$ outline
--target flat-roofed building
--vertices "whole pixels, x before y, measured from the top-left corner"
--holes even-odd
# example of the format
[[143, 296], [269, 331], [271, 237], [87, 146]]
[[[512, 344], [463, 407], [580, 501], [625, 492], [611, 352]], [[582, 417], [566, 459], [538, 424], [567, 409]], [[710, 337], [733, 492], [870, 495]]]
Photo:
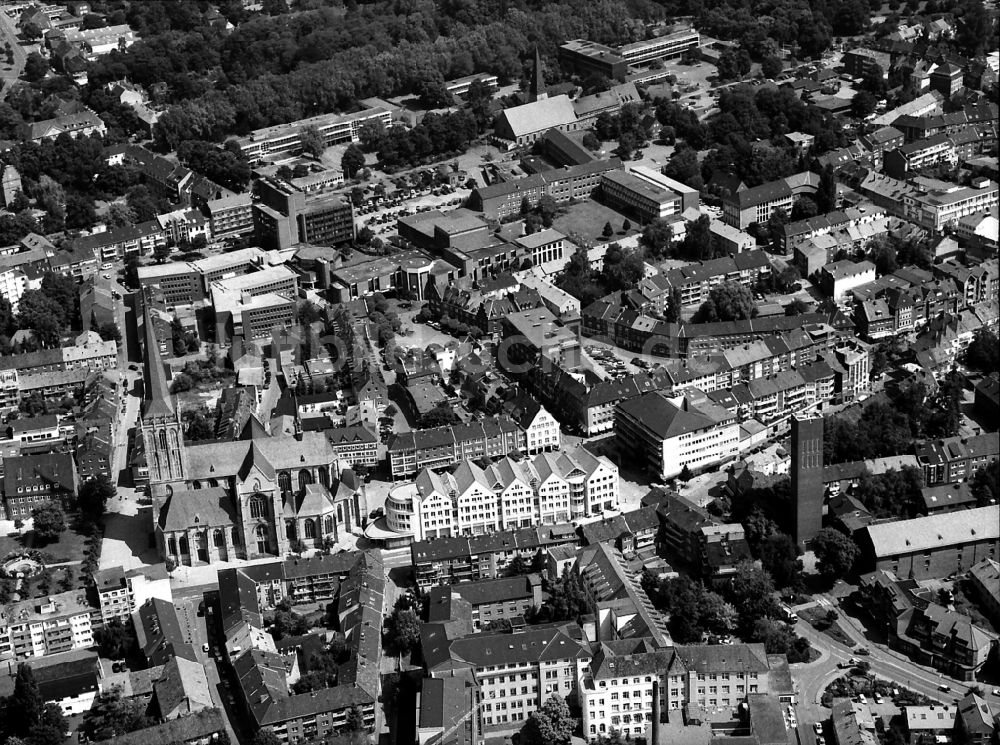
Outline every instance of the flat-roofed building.
[[890, 571], [897, 576], [914, 578], [918, 580], [940, 578], [965, 571], [978, 562], [987, 558], [996, 559], [1000, 545], [1000, 505], [991, 506], [870, 525], [860, 533], [862, 551], [870, 569]]
[[618, 54], [630, 65], [639, 65], [661, 59], [679, 57], [689, 51], [697, 49], [700, 45], [700, 35], [693, 27], [645, 40], [639, 41], [624, 45], [618, 49]]
[[555, 261], [562, 261], [564, 257], [564, 247], [565, 235], [552, 228], [547, 228], [515, 239], [515, 243], [525, 249], [532, 264], [536, 266]]
[[825, 265], [822, 269], [820, 275], [820, 284], [825, 294], [837, 302], [844, 300], [856, 288], [875, 281], [875, 265], [868, 261], [855, 262], [847, 259]]
[[30, 599], [7, 605], [0, 623], [0, 654], [9, 655], [18, 660], [86, 648], [94, 645], [92, 623], [99, 618], [99, 611], [88, 604], [84, 590], [74, 590], [40, 598]]
[[277, 125], [256, 130], [243, 137], [237, 138], [237, 142], [250, 163], [255, 164], [270, 156], [279, 155], [292, 155], [300, 153], [302, 149], [301, 136], [304, 129], [315, 128], [322, 136], [327, 147], [340, 143], [358, 142], [362, 126], [370, 122], [378, 122], [387, 128], [392, 124], [391, 114], [388, 110], [376, 107], [349, 114], [325, 114], [281, 125]]
[[334, 245], [355, 239], [355, 232], [353, 206], [351, 201], [334, 194], [308, 193], [287, 182], [272, 178], [258, 180], [257, 190], [261, 202], [254, 204], [255, 233], [259, 241], [268, 249], [284, 249], [298, 243], [311, 243], [319, 245]]
[[138, 282], [143, 290], [156, 285], [162, 293], [164, 302], [168, 306], [189, 305], [205, 299], [205, 288], [201, 277], [196, 269], [189, 263], [171, 263], [145, 265], [137, 268]]
[[610, 206], [627, 211], [637, 217], [641, 222], [646, 223], [658, 218], [665, 218], [683, 211], [681, 195], [662, 185], [641, 177], [633, 172], [616, 170], [604, 173], [601, 183], [601, 192], [604, 199]]
[[251, 193], [247, 192], [242, 194], [236, 194], [208, 201], [205, 206], [205, 212], [209, 220], [210, 231], [213, 239], [252, 233], [254, 228]]
[[956, 224], [964, 217], [978, 213], [996, 210], [1000, 196], [1000, 188], [996, 182], [983, 178], [974, 180], [970, 187], [947, 184], [940, 188], [936, 186], [919, 188], [903, 196], [903, 204], [906, 217], [921, 226], [940, 233], [945, 227]]
[[596, 74], [612, 80], [624, 80], [628, 71], [628, 63], [612, 48], [596, 42], [582, 39], [573, 39], [559, 46], [558, 55], [560, 63], [569, 69], [581, 75]]
[[445, 82], [445, 87], [448, 93], [453, 96], [462, 97], [466, 95], [473, 83], [477, 82], [491, 92], [496, 90], [498, 86], [498, 80], [496, 76], [488, 73], [477, 73], [462, 77]]
[[580, 364], [580, 341], [577, 334], [560, 324], [555, 316], [549, 309], [543, 307], [530, 309], [507, 315], [503, 320], [503, 336], [507, 341], [512, 363], [518, 363], [516, 358], [521, 357], [539, 360], [543, 357], [562, 366], [572, 368]]
[[135, 608], [135, 595], [133, 583], [134, 577], [127, 574], [122, 567], [118, 566], [95, 572], [93, 576], [95, 589], [97, 593], [102, 621], [106, 624], [116, 619], [127, 625]]

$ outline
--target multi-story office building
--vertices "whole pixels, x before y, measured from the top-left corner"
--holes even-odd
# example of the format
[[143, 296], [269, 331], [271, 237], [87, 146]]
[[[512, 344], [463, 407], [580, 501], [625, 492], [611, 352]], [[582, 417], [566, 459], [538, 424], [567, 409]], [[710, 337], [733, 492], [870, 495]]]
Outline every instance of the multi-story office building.
[[259, 248], [251, 247], [228, 253], [221, 254], [190, 262], [175, 262], [138, 267], [138, 280], [142, 290], [155, 285], [162, 292], [164, 301], [167, 306], [189, 305], [209, 297], [212, 283], [221, 280], [229, 280], [243, 275], [263, 271], [267, 266], [267, 254]]
[[641, 65], [655, 60], [679, 57], [687, 52], [698, 49], [700, 45], [700, 35], [694, 28], [687, 28], [660, 36], [624, 45], [618, 49], [618, 53], [625, 62], [630, 65]]
[[297, 293], [297, 275], [287, 267], [279, 265], [255, 272], [213, 282], [210, 288], [216, 323], [216, 338], [222, 342], [240, 334], [246, 338], [263, 338], [269, 336], [274, 328], [294, 324]]
[[612, 80], [624, 80], [628, 71], [628, 64], [613, 48], [592, 41], [581, 39], [575, 39], [566, 42], [559, 47], [558, 54], [559, 61], [565, 68], [583, 76], [594, 74], [602, 76]]
[[573, 453], [541, 454], [530, 460], [515, 461], [507, 457], [483, 469], [472, 461], [464, 461], [451, 473], [438, 473], [428, 468], [421, 471], [413, 482], [393, 490], [387, 502], [387, 523], [393, 529], [418, 541], [465, 535], [484, 535], [499, 530], [508, 530], [540, 524], [551, 524], [601, 514], [618, 507], [618, 467], [602, 456], [594, 456], [582, 447]]
[[488, 73], [478, 73], [451, 80], [445, 82], [445, 88], [451, 96], [461, 97], [466, 95], [473, 83], [477, 82], [490, 91], [495, 91], [498, 85], [498, 80], [496, 76]]
[[217, 240], [226, 237], [252, 233], [254, 228], [252, 202], [251, 193], [242, 193], [207, 201], [204, 210], [208, 218], [212, 238]]
[[611, 206], [631, 213], [643, 223], [677, 214], [683, 210], [681, 195], [660, 185], [641, 178], [631, 172], [616, 170], [603, 174], [601, 185], [601, 192], [604, 199]]
[[167, 307], [186, 305], [205, 299], [205, 290], [202, 278], [196, 268], [189, 263], [172, 263], [154, 264], [137, 267], [139, 286], [144, 290], [149, 287], [156, 286], [162, 294], [163, 300]]
[[284, 249], [299, 243], [311, 243], [319, 245], [333, 245], [353, 240], [355, 236], [353, 206], [351, 201], [334, 194], [310, 193], [299, 189], [290, 183], [276, 179], [266, 178], [257, 182], [257, 191], [260, 201], [254, 205], [255, 235], [266, 249]]
[[90, 647], [94, 644], [92, 625], [97, 611], [88, 604], [85, 593], [80, 590], [73, 590], [40, 599], [31, 599], [8, 605], [0, 619], [0, 654], [8, 655], [19, 660]]
[[101, 619], [106, 624], [116, 619], [124, 623], [128, 622], [136, 607], [133, 583], [134, 577], [127, 575], [121, 566], [95, 572], [93, 578], [99, 604]]
[[691, 471], [723, 463], [738, 456], [740, 436], [736, 413], [706, 402], [696, 406], [683, 397], [671, 400], [658, 391], [631, 398], [619, 404], [615, 411], [615, 436], [622, 452], [633, 452], [644, 465], [661, 478], [674, 478], [686, 467]]
[[240, 148], [252, 165], [270, 156], [299, 154], [302, 150], [301, 137], [303, 130], [314, 128], [319, 132], [327, 146], [359, 140], [361, 128], [369, 122], [377, 122], [388, 128], [391, 124], [391, 113], [383, 108], [370, 108], [351, 114], [326, 114], [296, 121], [289, 124], [273, 126], [256, 130], [245, 136], [237, 139]]

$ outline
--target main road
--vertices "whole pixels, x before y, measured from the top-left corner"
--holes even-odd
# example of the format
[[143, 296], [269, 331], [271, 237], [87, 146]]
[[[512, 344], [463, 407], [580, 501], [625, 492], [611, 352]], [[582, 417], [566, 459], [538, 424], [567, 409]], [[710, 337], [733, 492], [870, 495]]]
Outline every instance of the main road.
[[[882, 644], [875, 643], [865, 637], [857, 622], [840, 609], [840, 626], [854, 644], [849, 648], [800, 619], [794, 628], [798, 634], [807, 639], [820, 654], [820, 658], [810, 664], [792, 664], [791, 669], [797, 687], [799, 720], [804, 723], [820, 722], [829, 717], [830, 710], [820, 704], [823, 691], [838, 677], [847, 674], [847, 670], [838, 668], [839, 663], [846, 665], [852, 658], [867, 660], [871, 666], [871, 674], [940, 702], [950, 703], [963, 696], [972, 683], [956, 680], [936, 670], [914, 663], [902, 654]], [[1000, 705], [1000, 697], [993, 695], [988, 686], [982, 685], [988, 701], [995, 711]], [[862, 658], [853, 650], [862, 645], [871, 652]], [[941, 685], [947, 685], [951, 690], [941, 691]]]

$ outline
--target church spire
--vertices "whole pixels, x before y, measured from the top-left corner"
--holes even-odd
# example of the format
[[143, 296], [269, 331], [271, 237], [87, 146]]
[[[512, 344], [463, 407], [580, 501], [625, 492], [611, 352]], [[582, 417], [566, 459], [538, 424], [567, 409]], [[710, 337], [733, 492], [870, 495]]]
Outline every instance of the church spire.
[[153, 321], [150, 311], [151, 299], [148, 294], [144, 294], [143, 300], [144, 324], [144, 350], [145, 356], [146, 398], [143, 409], [143, 417], [174, 416], [174, 409], [169, 395], [163, 363], [160, 354], [160, 348]]
[[529, 93], [531, 102], [543, 100], [547, 98], [546, 88], [544, 82], [542, 71], [542, 64], [537, 44], [534, 49], [534, 61]]

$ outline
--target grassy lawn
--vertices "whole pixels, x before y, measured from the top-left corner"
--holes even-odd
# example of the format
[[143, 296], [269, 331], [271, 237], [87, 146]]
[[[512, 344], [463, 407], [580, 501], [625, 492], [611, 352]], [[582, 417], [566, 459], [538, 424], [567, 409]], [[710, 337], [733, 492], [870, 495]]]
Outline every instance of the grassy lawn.
[[[615, 234], [611, 240], [616, 240], [628, 235], [633, 235], [640, 232], [637, 219], [631, 218], [593, 200], [586, 201], [562, 207], [553, 222], [553, 227], [564, 235], [577, 234], [596, 243], [602, 243], [606, 241], [602, 234], [606, 223], [610, 222]], [[620, 233], [625, 219], [631, 223], [631, 229], [626, 233]]]
[[836, 641], [850, 648], [854, 648], [854, 642], [842, 629], [838, 621], [828, 622], [827, 617], [828, 611], [820, 608], [808, 608], [799, 612], [799, 616], [806, 621], [817, 630], [826, 634]]

